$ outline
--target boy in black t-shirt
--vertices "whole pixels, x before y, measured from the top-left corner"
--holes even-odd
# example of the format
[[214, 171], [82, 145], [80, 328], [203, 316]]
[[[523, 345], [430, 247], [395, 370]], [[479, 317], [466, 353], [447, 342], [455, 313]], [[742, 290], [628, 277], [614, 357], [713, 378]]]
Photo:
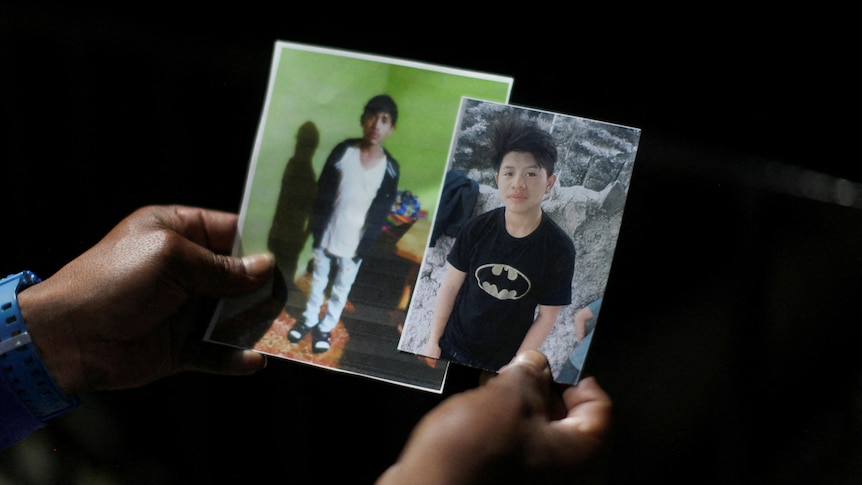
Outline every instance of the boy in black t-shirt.
[[498, 124], [493, 134], [493, 164], [498, 193], [503, 206], [472, 218], [462, 228], [447, 258], [446, 275], [438, 291], [430, 336], [423, 353], [431, 367], [440, 358], [479, 368], [496, 371], [522, 350], [538, 349], [552, 329], [562, 307], [571, 303], [575, 253], [573, 241], [542, 209], [542, 201], [557, 180], [554, 174], [557, 152], [553, 137], [533, 123], [509, 117]]

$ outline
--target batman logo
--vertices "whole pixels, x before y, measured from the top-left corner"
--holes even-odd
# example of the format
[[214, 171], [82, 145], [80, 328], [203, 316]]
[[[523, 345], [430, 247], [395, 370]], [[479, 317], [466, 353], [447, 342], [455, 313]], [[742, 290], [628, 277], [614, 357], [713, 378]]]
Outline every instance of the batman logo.
[[513, 267], [503, 264], [488, 264], [480, 266], [476, 269], [475, 274], [478, 286], [490, 295], [500, 300], [516, 300], [521, 298], [529, 292], [531, 284], [528, 278], [522, 273]]

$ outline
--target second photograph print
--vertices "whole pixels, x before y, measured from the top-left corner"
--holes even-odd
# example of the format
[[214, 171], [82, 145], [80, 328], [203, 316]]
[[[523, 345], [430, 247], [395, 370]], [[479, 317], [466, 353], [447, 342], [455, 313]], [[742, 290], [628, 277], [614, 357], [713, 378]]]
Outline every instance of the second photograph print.
[[414, 353], [431, 368], [450, 362], [497, 372], [521, 350], [532, 348], [542, 350], [548, 357], [557, 382], [577, 383], [597, 322], [611, 266], [640, 135], [639, 129], [571, 116], [493, 102], [463, 98], [434, 223], [399, 343], [399, 350]]

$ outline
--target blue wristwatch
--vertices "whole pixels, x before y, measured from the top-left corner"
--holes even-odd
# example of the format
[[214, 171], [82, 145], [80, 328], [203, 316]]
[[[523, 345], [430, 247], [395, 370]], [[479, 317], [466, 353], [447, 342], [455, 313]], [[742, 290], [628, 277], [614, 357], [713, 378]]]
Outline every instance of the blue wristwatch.
[[17, 301], [17, 295], [20, 291], [42, 281], [31, 271], [25, 271], [17, 274], [10, 275], [0, 281], [0, 378], [5, 378], [8, 385], [22, 403], [26, 405], [37, 419], [44, 422], [70, 411], [78, 405], [78, 400], [73, 396], [66, 395], [57, 384], [46, 367], [28, 332]]

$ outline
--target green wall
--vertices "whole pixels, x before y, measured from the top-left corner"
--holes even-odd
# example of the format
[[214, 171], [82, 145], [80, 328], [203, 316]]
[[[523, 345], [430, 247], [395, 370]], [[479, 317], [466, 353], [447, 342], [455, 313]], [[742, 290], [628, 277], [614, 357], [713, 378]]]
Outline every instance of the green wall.
[[315, 124], [320, 135], [319, 144], [313, 156], [313, 168], [318, 175], [332, 146], [346, 138], [361, 136], [360, 118], [365, 102], [374, 95], [385, 93], [393, 97], [400, 109], [396, 129], [383, 144], [401, 164], [400, 188], [410, 190], [418, 196], [423, 208], [429, 212], [429, 219], [433, 219], [444, 174], [455, 123], [462, 96], [507, 103], [512, 83], [511, 78], [370, 55], [349, 53], [322, 48], [279, 42], [275, 48], [268, 94], [263, 111], [253, 152], [243, 207], [244, 220], [241, 234], [243, 253], [266, 252], [267, 236], [281, 188], [282, 174], [296, 147], [296, 136], [300, 126], [308, 122]]

